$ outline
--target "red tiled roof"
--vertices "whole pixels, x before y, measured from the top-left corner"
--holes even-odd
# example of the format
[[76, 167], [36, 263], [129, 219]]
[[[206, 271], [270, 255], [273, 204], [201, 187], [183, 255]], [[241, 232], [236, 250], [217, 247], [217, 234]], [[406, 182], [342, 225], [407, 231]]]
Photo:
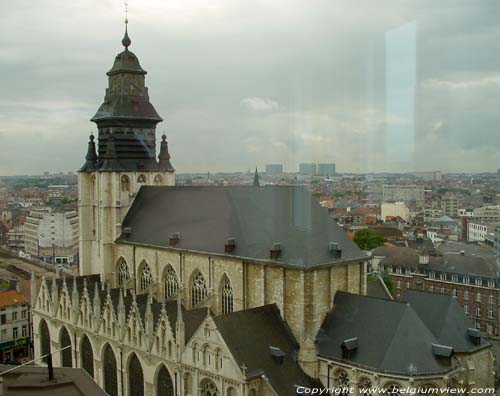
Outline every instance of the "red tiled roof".
[[10, 290], [8, 291], [0, 292], [0, 307], [5, 307], [9, 306], [22, 304], [26, 304], [27, 302], [26, 298], [21, 294], [15, 290]]

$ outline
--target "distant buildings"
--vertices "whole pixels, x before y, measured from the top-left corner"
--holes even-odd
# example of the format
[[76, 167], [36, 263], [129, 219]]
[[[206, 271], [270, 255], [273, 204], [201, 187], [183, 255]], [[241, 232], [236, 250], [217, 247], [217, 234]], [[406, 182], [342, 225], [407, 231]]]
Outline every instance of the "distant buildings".
[[25, 241], [24, 226], [20, 225], [13, 228], [7, 232], [6, 239], [6, 244], [9, 249], [19, 251], [25, 251]]
[[430, 172], [413, 172], [411, 173], [412, 175], [425, 181], [441, 181], [442, 179], [442, 173], [439, 171], [432, 171]]
[[64, 264], [73, 262], [78, 252], [78, 243], [79, 233], [78, 216], [76, 211], [56, 212], [49, 208], [45, 208], [31, 211], [27, 217], [24, 227], [26, 252], [47, 262], [58, 264]]
[[482, 242], [486, 240], [488, 235], [494, 232], [496, 225], [495, 223], [489, 223], [473, 222], [471, 221], [467, 223], [468, 230], [467, 228], [467, 240], [470, 242]]
[[424, 187], [416, 185], [391, 185], [383, 184], [382, 195], [383, 202], [397, 202], [401, 201], [406, 202], [415, 202], [420, 205], [424, 203]]
[[407, 288], [454, 296], [474, 323], [476, 328], [489, 335], [498, 335], [500, 331], [500, 322], [498, 313], [500, 292], [495, 261], [493, 256], [489, 257], [479, 256], [477, 252], [454, 251], [450, 248], [462, 249], [462, 245], [456, 243], [449, 248], [443, 248], [440, 256], [432, 256], [409, 248], [399, 247], [388, 248], [384, 247], [375, 249], [372, 254], [374, 259], [378, 260], [378, 269], [390, 273], [394, 286], [393, 297], [399, 298]]
[[273, 175], [282, 174], [283, 172], [283, 165], [281, 164], [266, 164], [265, 169], [265, 173], [269, 175]]
[[318, 165], [318, 170], [317, 168], [318, 175], [326, 177], [330, 177], [335, 175], [336, 171], [336, 168], [335, 163], [321, 163], [319, 164]]
[[406, 222], [410, 222], [410, 210], [404, 202], [399, 202], [395, 203], [381, 203], [381, 220], [385, 222], [386, 221], [391, 221], [395, 218], [399, 217]]
[[315, 163], [302, 163], [300, 164], [299, 165], [299, 173], [303, 175], [306, 175], [313, 176], [317, 174], [317, 164]]
[[449, 194], [442, 197], [441, 198], [441, 206], [442, 214], [443, 214], [452, 218], [458, 218], [459, 210], [460, 204], [461, 206], [461, 201], [457, 195], [453, 194]]
[[336, 175], [336, 167], [335, 163], [318, 163], [320, 164], [312, 163], [300, 163], [299, 166], [299, 173], [303, 175], [308, 175], [312, 176], [316, 175], [326, 177], [330, 177]]

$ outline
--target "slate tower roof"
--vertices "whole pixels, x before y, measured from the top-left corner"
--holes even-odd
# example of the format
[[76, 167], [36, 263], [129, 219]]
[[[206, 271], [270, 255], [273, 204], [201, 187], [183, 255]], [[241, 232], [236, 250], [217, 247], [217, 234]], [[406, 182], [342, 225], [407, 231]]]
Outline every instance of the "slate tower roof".
[[[88, 162], [81, 168], [80, 172], [99, 171], [175, 171], [168, 160], [160, 159], [161, 165], [156, 158], [156, 142], [155, 129], [157, 124], [163, 120], [157, 112], [149, 98], [148, 89], [145, 85], [145, 77], [147, 73], [141, 66], [138, 57], [128, 49], [132, 43], [126, 28], [122, 43], [125, 49], [116, 56], [112, 67], [107, 73], [109, 83], [105, 93], [105, 99], [91, 120], [97, 124], [98, 132], [98, 150], [94, 168]], [[106, 159], [108, 163], [105, 168], [101, 168]], [[110, 165], [110, 154], [114, 157]], [[114, 145], [110, 150], [109, 145]]]

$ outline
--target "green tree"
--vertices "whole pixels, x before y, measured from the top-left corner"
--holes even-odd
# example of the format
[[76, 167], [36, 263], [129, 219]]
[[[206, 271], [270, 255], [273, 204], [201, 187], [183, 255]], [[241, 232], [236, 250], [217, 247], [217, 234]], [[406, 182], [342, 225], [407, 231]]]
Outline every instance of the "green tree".
[[356, 232], [354, 236], [353, 240], [361, 250], [371, 250], [377, 248], [375, 247], [383, 246], [384, 242], [383, 237], [381, 233], [375, 230], [369, 229], [363, 229]]

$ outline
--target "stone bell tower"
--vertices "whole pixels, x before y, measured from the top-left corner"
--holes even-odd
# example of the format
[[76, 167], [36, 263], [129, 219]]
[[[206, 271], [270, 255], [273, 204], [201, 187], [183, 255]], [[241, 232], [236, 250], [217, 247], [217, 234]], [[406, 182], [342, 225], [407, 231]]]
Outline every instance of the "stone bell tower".
[[175, 185], [175, 171], [171, 164], [165, 134], [162, 138], [158, 160], [156, 156], [156, 125], [162, 120], [149, 100], [148, 89], [145, 85], [145, 76], [147, 72], [142, 68], [136, 55], [129, 51], [131, 41], [128, 35], [126, 20], [125, 34], [121, 44], [126, 48], [116, 56], [113, 66], [107, 73], [109, 83], [105, 95], [104, 101], [91, 121], [96, 122], [98, 133], [97, 151], [94, 135], [90, 136], [85, 165], [79, 170], [80, 266], [81, 275], [101, 273], [109, 277], [114, 270], [113, 243], [121, 232], [121, 223], [141, 185]]

